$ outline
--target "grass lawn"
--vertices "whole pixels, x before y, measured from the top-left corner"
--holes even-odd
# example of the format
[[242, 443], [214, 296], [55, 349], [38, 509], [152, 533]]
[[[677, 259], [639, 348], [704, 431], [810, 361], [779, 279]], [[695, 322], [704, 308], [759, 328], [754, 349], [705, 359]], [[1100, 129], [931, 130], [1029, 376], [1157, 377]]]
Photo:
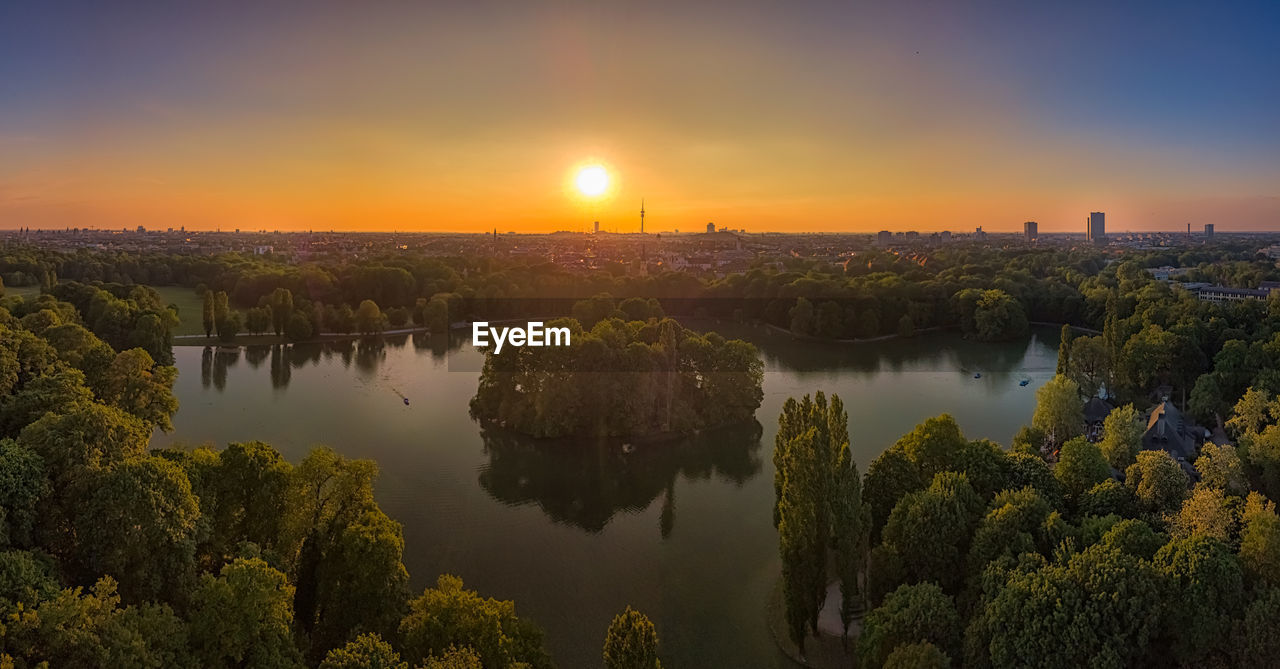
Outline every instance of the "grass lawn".
[[152, 286], [160, 294], [162, 303], [167, 305], [172, 304], [177, 306], [180, 323], [174, 330], [173, 334], [178, 335], [203, 334], [202, 315], [202, 301], [196, 295], [193, 289], [181, 286], [166, 286], [160, 287]]

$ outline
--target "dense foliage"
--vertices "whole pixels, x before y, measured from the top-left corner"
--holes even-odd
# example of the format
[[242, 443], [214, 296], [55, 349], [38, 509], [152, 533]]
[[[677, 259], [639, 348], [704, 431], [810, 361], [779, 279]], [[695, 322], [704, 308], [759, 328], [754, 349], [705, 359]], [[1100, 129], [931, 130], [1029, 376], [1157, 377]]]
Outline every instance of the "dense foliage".
[[471, 415], [538, 438], [574, 435], [648, 435], [662, 433], [689, 433], [708, 428], [752, 420], [762, 398], [763, 366], [755, 346], [740, 340], [727, 340], [715, 333], [701, 334], [685, 329], [672, 319], [627, 322], [610, 317], [586, 331], [575, 318], [550, 321], [546, 327], [568, 327], [571, 346], [507, 347], [500, 353], [489, 347], [476, 395], [471, 402]]
[[[11, 667], [233, 667], [372, 666], [370, 662], [435, 667], [550, 667], [538, 629], [516, 616], [513, 603], [480, 598], [449, 575], [415, 599], [408, 598], [401, 526], [383, 513], [372, 499], [376, 465], [319, 447], [294, 466], [270, 446], [257, 442], [231, 444], [225, 450], [147, 450], [153, 428], [167, 429], [177, 404], [172, 394], [174, 368], [157, 364], [144, 348], [115, 349], [131, 336], [105, 341], [84, 326], [85, 312], [48, 294], [30, 302], [8, 299], [0, 310], [0, 576], [0, 665]], [[156, 304], [144, 289], [134, 289], [127, 300], [98, 288], [61, 284], [52, 291], [81, 303], [103, 323], [123, 324]]]

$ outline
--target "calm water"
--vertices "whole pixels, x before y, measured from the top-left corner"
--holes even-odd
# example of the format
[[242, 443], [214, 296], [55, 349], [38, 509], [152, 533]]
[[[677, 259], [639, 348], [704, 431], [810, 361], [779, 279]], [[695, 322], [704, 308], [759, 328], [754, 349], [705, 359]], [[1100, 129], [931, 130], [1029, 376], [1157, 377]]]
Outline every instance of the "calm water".
[[771, 454], [776, 418], [784, 399], [820, 389], [843, 397], [860, 468], [925, 417], [949, 411], [970, 438], [987, 437], [1005, 444], [1033, 412], [1035, 390], [1052, 376], [1056, 364], [1057, 330], [1039, 330], [1025, 341], [1001, 344], [968, 343], [954, 334], [936, 333], [909, 340], [853, 345], [801, 342], [761, 329], [721, 325], [716, 330], [756, 342], [765, 359], [764, 402], [757, 414], [760, 426], [714, 433], [685, 443], [641, 447], [627, 455], [616, 445], [543, 443], [485, 430], [468, 417], [467, 404], [476, 387], [481, 354], [465, 343], [401, 336], [380, 346], [364, 344], [260, 348], [230, 353], [175, 347], [179, 375], [175, 391], [181, 403], [172, 434], [156, 436], [153, 445], [264, 440], [295, 462], [314, 444], [325, 444], [350, 457], [375, 459], [382, 469], [374, 490], [383, 510], [404, 524], [406, 565], [418, 592], [443, 572], [455, 573], [482, 595], [516, 600], [518, 612], [544, 627], [553, 657], [562, 668], [598, 667], [604, 633], [611, 618], [629, 604], [645, 612], [659, 628], [664, 664], [673, 667], [788, 667], [766, 630], [764, 606], [780, 569], [771, 514], [773, 492]]

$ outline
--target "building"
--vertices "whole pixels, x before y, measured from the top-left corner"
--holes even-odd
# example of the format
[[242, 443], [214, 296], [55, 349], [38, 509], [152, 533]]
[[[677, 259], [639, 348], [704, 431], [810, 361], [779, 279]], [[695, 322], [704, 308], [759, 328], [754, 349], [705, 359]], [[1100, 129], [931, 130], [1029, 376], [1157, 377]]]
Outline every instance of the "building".
[[1101, 212], [1091, 212], [1089, 216], [1086, 220], [1086, 239], [1091, 242], [1099, 243], [1104, 242], [1106, 238], [1105, 227], [1105, 213]]
[[1198, 296], [1200, 300], [1218, 303], [1222, 303], [1249, 300], [1267, 300], [1273, 292], [1269, 289], [1244, 289], [1219, 286], [1206, 286], [1199, 289]]
[[981, 226], [978, 226], [975, 231], [973, 236], [975, 240], [981, 241], [985, 241], [986, 235]]
[[1276, 260], [1280, 260], [1280, 245], [1272, 245], [1260, 250], [1260, 252], [1266, 255], [1269, 259]]
[[1204, 235], [1206, 239], [1212, 240], [1214, 236], [1214, 232], [1215, 224], [1204, 224]]
[[709, 234], [716, 232], [716, 227], [713, 222], [709, 222], [706, 227], [706, 232]]
[[1026, 242], [1034, 242], [1038, 237], [1038, 224], [1034, 221], [1024, 222], [1024, 237]]
[[941, 242], [946, 243], [951, 241], [952, 235], [950, 231], [942, 231], [940, 234], [940, 238]]
[[1167, 452], [1186, 469], [1196, 456], [1197, 447], [1202, 438], [1197, 438], [1197, 432], [1203, 435], [1203, 428], [1199, 428], [1189, 423], [1171, 402], [1165, 399], [1152, 410], [1148, 418], [1146, 429], [1142, 437], [1142, 449], [1147, 450], [1163, 450]]
[[885, 230], [877, 232], [876, 241], [877, 246], [886, 248], [892, 245], [893, 237], [892, 232]]
[[600, 231], [600, 226], [599, 221], [595, 221], [593, 225], [593, 232], [597, 235]]

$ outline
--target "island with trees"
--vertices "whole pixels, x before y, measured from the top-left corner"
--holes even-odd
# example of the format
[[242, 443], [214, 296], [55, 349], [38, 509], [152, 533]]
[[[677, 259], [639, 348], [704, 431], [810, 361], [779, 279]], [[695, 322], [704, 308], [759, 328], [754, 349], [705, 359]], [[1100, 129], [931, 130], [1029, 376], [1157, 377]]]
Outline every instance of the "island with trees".
[[471, 415], [509, 430], [539, 438], [575, 436], [608, 437], [649, 437], [687, 434], [710, 428], [753, 421], [762, 399], [763, 364], [754, 345], [740, 340], [727, 340], [715, 333], [702, 334], [686, 329], [671, 318], [626, 321], [612, 317], [597, 321], [589, 331], [576, 319], [561, 319], [548, 323], [548, 327], [568, 327], [572, 346], [511, 348], [499, 354], [488, 348], [477, 392], [471, 403]]

